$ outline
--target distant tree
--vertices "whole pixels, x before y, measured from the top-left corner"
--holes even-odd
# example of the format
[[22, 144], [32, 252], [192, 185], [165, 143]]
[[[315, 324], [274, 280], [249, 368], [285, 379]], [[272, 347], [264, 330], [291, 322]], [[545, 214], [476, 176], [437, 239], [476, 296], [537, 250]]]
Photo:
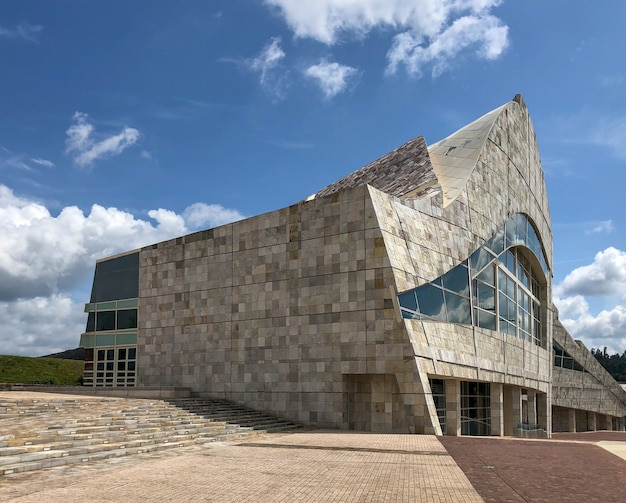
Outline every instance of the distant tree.
[[597, 360], [612, 376], [615, 380], [622, 383], [626, 383], [626, 351], [621, 355], [617, 353], [609, 355], [607, 351], [607, 347], [604, 347], [603, 350], [592, 348], [591, 352]]

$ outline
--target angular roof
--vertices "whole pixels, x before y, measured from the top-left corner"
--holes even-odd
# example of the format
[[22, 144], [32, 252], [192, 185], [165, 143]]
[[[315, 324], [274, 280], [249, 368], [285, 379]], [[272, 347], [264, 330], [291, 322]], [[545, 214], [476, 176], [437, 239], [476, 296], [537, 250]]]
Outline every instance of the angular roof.
[[316, 193], [315, 197], [327, 196], [338, 191], [366, 184], [396, 197], [403, 197], [410, 193], [412, 197], [422, 197], [426, 194], [438, 189], [437, 179], [430, 160], [426, 143], [423, 136], [419, 136], [380, 158], [320, 190]]
[[486, 114], [442, 140], [428, 147], [430, 158], [438, 180], [443, 190], [443, 207], [447, 206], [456, 199], [465, 187], [477, 163], [488, 136], [498, 116], [508, 104], [506, 104]]
[[[423, 136], [419, 136], [384, 156], [320, 190], [313, 197], [327, 196], [338, 191], [366, 184], [396, 197], [407, 199], [427, 197], [437, 192], [443, 192], [443, 207], [447, 206], [455, 200], [464, 189], [477, 163], [486, 141], [498, 117], [510, 102], [486, 114], [447, 137], [427, 147]], [[519, 94], [512, 100], [525, 108], [523, 98]]]

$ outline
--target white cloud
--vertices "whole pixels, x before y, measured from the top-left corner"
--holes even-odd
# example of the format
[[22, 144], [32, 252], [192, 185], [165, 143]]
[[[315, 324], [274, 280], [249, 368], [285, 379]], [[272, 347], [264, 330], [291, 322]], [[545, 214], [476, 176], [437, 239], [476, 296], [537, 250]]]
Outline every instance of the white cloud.
[[0, 157], [0, 169], [16, 169], [30, 171], [33, 169], [24, 161], [24, 156], [18, 154], [14, 154], [6, 149], [2, 149], [10, 155], [6, 157]]
[[554, 288], [555, 295], [561, 297], [569, 297], [577, 295], [590, 296], [607, 296], [626, 295], [626, 252], [611, 247], [597, 253], [592, 264], [577, 268], [567, 275], [563, 281]]
[[43, 27], [39, 25], [31, 25], [28, 21], [20, 24], [14, 29], [5, 28], [0, 25], [0, 37], [9, 38], [15, 38], [37, 43], [43, 30]]
[[357, 69], [334, 62], [321, 61], [320, 63], [309, 67], [304, 72], [306, 76], [316, 81], [326, 98], [329, 99], [346, 90], [350, 79], [357, 74]]
[[50, 168], [55, 166], [55, 164], [51, 161], [46, 159], [38, 158], [32, 158], [29, 160], [39, 165]]
[[224, 208], [220, 205], [200, 203], [194, 203], [187, 208], [183, 214], [185, 221], [189, 226], [197, 229], [202, 228], [210, 228], [240, 220], [246, 217], [236, 210]]
[[407, 73], [417, 77], [421, 76], [423, 68], [428, 65], [432, 66], [432, 76], [437, 76], [449, 68], [454, 58], [458, 56], [460, 52], [470, 47], [477, 47], [477, 53], [479, 57], [490, 60], [495, 59], [501, 55], [507, 44], [508, 28], [501, 24], [500, 20], [492, 16], [466, 16], [456, 20], [448, 27], [431, 39], [429, 45], [424, 45], [422, 37], [407, 32], [397, 35], [391, 48], [388, 53], [388, 73], [394, 74], [401, 64], [405, 65]]
[[610, 234], [614, 230], [614, 226], [612, 220], [607, 220], [594, 223], [592, 228], [584, 232], [587, 234], [599, 233], [603, 233]]
[[619, 117], [615, 118], [603, 118], [598, 122], [593, 130], [586, 136], [587, 142], [597, 146], [607, 148], [617, 157], [621, 159], [626, 159], [626, 117]]
[[75, 112], [73, 119], [74, 123], [66, 132], [67, 137], [66, 142], [66, 153], [73, 154], [75, 163], [82, 167], [88, 166], [99, 159], [119, 154], [138, 141], [140, 134], [138, 130], [130, 127], [126, 127], [118, 134], [107, 137], [99, 141], [93, 140], [94, 126], [89, 123], [89, 118], [87, 114], [80, 112]]
[[262, 88], [277, 100], [283, 99], [286, 93], [287, 82], [286, 79], [286, 71], [280, 69], [280, 62], [284, 59], [285, 54], [280, 45], [280, 38], [272, 38], [259, 54], [254, 58], [246, 61], [247, 66], [252, 70], [260, 74], [260, 81]]
[[[573, 270], [562, 282], [554, 287], [554, 302], [559, 310], [559, 316], [563, 324], [574, 337], [583, 340], [588, 347], [605, 348], [622, 353], [626, 347], [626, 252], [610, 247], [595, 256], [593, 263]], [[595, 314], [591, 312], [587, 298], [597, 298], [605, 303], [612, 302], [612, 306]]]
[[89, 282], [97, 259], [188, 233], [202, 226], [215, 226], [242, 218], [239, 212], [214, 205], [195, 203], [185, 210], [182, 215], [166, 209], [151, 210], [147, 213], [151, 220], [142, 220], [125, 211], [93, 205], [88, 215], [75, 206], [64, 207], [56, 217], [41, 203], [15, 195], [11, 189], [0, 184], [0, 288], [0, 347], [3, 353], [44, 354], [77, 346], [79, 333], [85, 328], [81, 305], [71, 303], [72, 292]]
[[581, 296], [562, 299], [556, 298], [555, 303], [559, 309], [560, 320], [574, 338], [582, 340], [588, 348], [602, 348], [606, 347], [613, 352], [617, 352], [621, 354], [626, 346], [626, 305], [621, 304], [607, 310], [603, 310], [594, 316], [589, 310], [589, 306], [586, 300]]
[[41, 356], [77, 347], [79, 342], [79, 336], [85, 329], [86, 316], [83, 311], [83, 303], [75, 303], [67, 295], [51, 295], [53, 296], [22, 299], [11, 302], [0, 301], [0, 321], [2, 325], [0, 336], [1, 354], [35, 356]]
[[396, 32], [392, 46], [388, 54], [388, 72], [393, 73], [403, 64], [411, 76], [420, 76], [425, 65], [432, 65], [434, 75], [438, 74], [448, 68], [450, 59], [458, 56], [461, 51], [475, 47], [479, 58], [494, 59], [501, 55], [508, 43], [508, 27], [490, 13], [502, 0], [385, 0], [318, 0], [314, 2], [303, 2], [299, 0], [265, 0], [266, 4], [276, 9], [297, 37], [311, 38], [327, 45], [333, 45], [348, 37], [362, 38], [373, 30], [389, 30]]

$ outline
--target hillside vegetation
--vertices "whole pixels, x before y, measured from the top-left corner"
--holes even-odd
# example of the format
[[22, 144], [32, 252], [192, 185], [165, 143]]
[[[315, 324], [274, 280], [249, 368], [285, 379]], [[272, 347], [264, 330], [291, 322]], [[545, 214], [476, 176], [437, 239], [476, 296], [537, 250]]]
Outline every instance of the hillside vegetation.
[[29, 357], [0, 355], [0, 383], [43, 384], [66, 385], [78, 385], [82, 383], [83, 366], [83, 362], [81, 361], [44, 357]]
[[601, 364], [613, 377], [617, 381], [621, 383], [626, 383], [626, 351], [622, 354], [607, 354], [607, 348], [602, 349], [604, 350], [592, 348], [591, 352]]

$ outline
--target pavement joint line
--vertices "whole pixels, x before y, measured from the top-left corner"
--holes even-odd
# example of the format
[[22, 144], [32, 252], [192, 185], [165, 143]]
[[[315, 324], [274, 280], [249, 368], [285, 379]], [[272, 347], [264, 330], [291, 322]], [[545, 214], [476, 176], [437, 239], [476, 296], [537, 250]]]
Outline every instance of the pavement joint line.
[[447, 451], [426, 451], [399, 449], [385, 449], [377, 448], [355, 447], [318, 446], [286, 444], [262, 443], [237, 443], [236, 447], [255, 447], [268, 448], [291, 449], [303, 449], [316, 450], [335, 451], [360, 452], [398, 454], [416, 455], [439, 456], [451, 456]]

